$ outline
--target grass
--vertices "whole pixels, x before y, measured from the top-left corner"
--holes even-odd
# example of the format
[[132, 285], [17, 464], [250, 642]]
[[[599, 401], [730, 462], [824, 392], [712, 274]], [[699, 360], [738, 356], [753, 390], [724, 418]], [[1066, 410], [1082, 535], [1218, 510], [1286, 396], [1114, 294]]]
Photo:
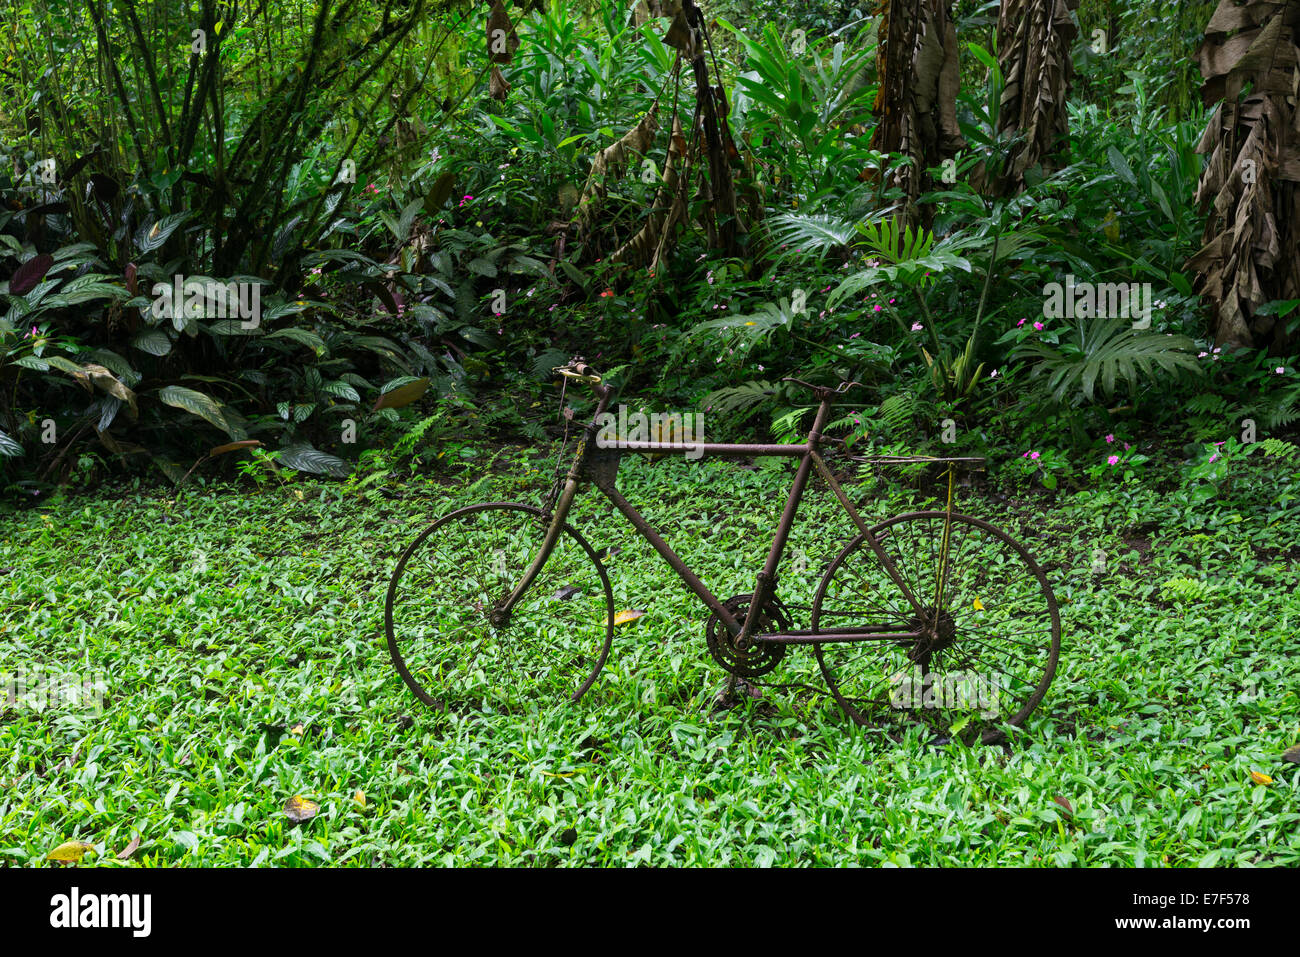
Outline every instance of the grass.
[[[382, 641], [383, 592], [398, 554], [419, 528], [453, 506], [498, 498], [536, 503], [547, 483], [546, 463], [512, 453], [463, 482], [423, 481], [347, 494], [339, 485], [296, 483], [281, 489], [192, 488], [169, 516], [164, 492], [135, 491], [67, 501], [0, 519], [0, 671], [33, 667], [105, 674], [105, 710], [7, 708], [0, 715], [0, 863], [34, 865], [67, 839], [94, 844], [84, 863], [109, 866], [516, 864], [1293, 865], [1300, 863], [1299, 769], [1280, 754], [1300, 739], [1296, 509], [1275, 506], [1279, 488], [1300, 478], [1257, 457], [1242, 461], [1231, 491], [1201, 505], [1169, 475], [1056, 499], [969, 497], [963, 510], [1010, 528], [1049, 570], [1064, 617], [1061, 663], [1045, 701], [1006, 748], [932, 744], [920, 732], [898, 739], [852, 725], [826, 695], [771, 688], [735, 710], [713, 711], [724, 676], [704, 650], [701, 610], [646, 545], [611, 520], [594, 490], [582, 497], [574, 522], [598, 548], [621, 547], [609, 565], [619, 606], [648, 612], [617, 630], [609, 664], [580, 705], [474, 718], [434, 714], [420, 706], [395, 674]], [[751, 589], [790, 474], [781, 466], [625, 462], [619, 484], [721, 596]], [[848, 521], [816, 487], [791, 541], [807, 573], [785, 572], [790, 604], [806, 604], [817, 574], [849, 534]], [[922, 506], [925, 498], [902, 484], [851, 487], [868, 516]], [[791, 650], [771, 680], [820, 685], [811, 652]], [[295, 825], [283, 811], [293, 795], [319, 803], [316, 817]], [[128, 860], [116, 856], [139, 836]]]

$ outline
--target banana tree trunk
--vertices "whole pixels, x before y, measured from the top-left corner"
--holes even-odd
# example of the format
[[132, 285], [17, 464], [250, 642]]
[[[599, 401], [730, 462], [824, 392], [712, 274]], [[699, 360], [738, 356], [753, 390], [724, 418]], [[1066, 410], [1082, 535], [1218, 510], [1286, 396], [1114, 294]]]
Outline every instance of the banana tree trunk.
[[1024, 189], [1026, 172], [1038, 166], [1047, 172], [1056, 167], [1053, 158], [1066, 142], [1068, 131], [1067, 97], [1073, 69], [1071, 50], [1079, 28], [1072, 16], [1081, 0], [1002, 0], [998, 24], [998, 59], [1004, 82], [999, 111], [999, 130], [1003, 133], [1023, 133], [1023, 139], [1012, 150], [999, 177], [996, 190], [1002, 195], [1013, 195]]
[[902, 153], [912, 164], [898, 166], [892, 174], [907, 196], [907, 219], [914, 223], [929, 220], [929, 213], [914, 206], [917, 197], [933, 186], [928, 171], [955, 155], [966, 145], [956, 119], [956, 100], [960, 71], [956, 32], [946, 0], [882, 0], [878, 64], [880, 87], [874, 109], [879, 120], [871, 140], [871, 148], [888, 153]]
[[1202, 213], [1208, 213], [1201, 250], [1189, 260], [1199, 291], [1213, 311], [1211, 325], [1216, 344], [1266, 349], [1270, 355], [1290, 354], [1300, 342], [1300, 332], [1286, 333], [1287, 320], [1257, 312], [1260, 306], [1270, 301], [1300, 298], [1300, 112], [1296, 108], [1300, 86], [1300, 0], [1249, 0], [1245, 4], [1221, 0], [1207, 27], [1199, 54], [1205, 105], [1218, 104], [1197, 150], [1210, 156], [1195, 196]]

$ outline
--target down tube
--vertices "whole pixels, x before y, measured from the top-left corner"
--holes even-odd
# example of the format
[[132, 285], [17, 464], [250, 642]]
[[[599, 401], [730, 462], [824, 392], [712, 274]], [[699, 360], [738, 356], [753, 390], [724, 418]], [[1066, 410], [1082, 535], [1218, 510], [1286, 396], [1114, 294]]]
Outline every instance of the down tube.
[[649, 523], [621, 493], [612, 486], [599, 487], [601, 491], [673, 569], [697, 597], [713, 612], [718, 616], [733, 634], [739, 633], [741, 627], [734, 617], [671, 548]]

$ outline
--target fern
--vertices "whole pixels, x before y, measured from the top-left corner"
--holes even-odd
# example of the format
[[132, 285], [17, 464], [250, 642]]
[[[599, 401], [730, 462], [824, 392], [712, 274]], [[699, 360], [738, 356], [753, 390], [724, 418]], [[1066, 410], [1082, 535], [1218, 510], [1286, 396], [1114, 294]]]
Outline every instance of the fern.
[[440, 413], [436, 413], [423, 419], [411, 427], [394, 444], [392, 448], [392, 461], [400, 461], [416, 452], [416, 447], [431, 428], [440, 425], [446, 426], [447, 422], [445, 416]]
[[783, 299], [778, 303], [770, 303], [763, 306], [758, 312], [747, 315], [726, 316], [704, 322], [693, 327], [687, 332], [688, 337], [712, 337], [720, 340], [724, 346], [732, 348], [750, 348], [768, 339], [777, 329], [792, 329], [794, 317], [789, 300]]
[[727, 387], [710, 392], [705, 398], [704, 403], [706, 410], [724, 413], [735, 413], [749, 410], [761, 404], [776, 392], [775, 386], [767, 380], [753, 380], [736, 387]]
[[1194, 397], [1185, 404], [1186, 411], [1193, 413], [1204, 413], [1219, 415], [1225, 412], [1228, 407], [1227, 401], [1221, 396], [1215, 394], [1203, 393]]
[[1267, 428], [1284, 428], [1300, 420], [1300, 388], [1292, 388], [1285, 393], [1261, 417], [1263, 425]]
[[1169, 378], [1183, 371], [1196, 375], [1202, 372], [1191, 350], [1196, 345], [1189, 337], [1134, 330], [1127, 319], [1089, 319], [1079, 323], [1063, 336], [1060, 346], [1037, 340], [1024, 343], [1013, 351], [1013, 358], [1038, 359], [1032, 373], [1033, 377], [1045, 376], [1053, 401], [1062, 402], [1070, 395], [1074, 404], [1096, 401], [1098, 394], [1107, 399], [1115, 396], [1121, 383], [1131, 396], [1136, 396], [1145, 379], [1154, 382], [1157, 369]]
[[1300, 452], [1300, 447], [1290, 442], [1274, 438], [1269, 438], [1261, 441], [1260, 446], [1266, 456], [1282, 458], [1287, 461], [1295, 459]]
[[1206, 600], [1213, 592], [1215, 588], [1205, 582], [1183, 577], [1179, 577], [1165, 582], [1160, 586], [1163, 597], [1172, 598], [1184, 603]]
[[909, 430], [913, 425], [917, 409], [917, 401], [911, 393], [901, 393], [890, 397], [881, 402], [876, 414], [877, 418], [888, 431], [895, 434]]
[[570, 358], [569, 354], [554, 348], [548, 348], [536, 357], [532, 364], [531, 373], [536, 378], [549, 380], [555, 376], [553, 369], [562, 365]]

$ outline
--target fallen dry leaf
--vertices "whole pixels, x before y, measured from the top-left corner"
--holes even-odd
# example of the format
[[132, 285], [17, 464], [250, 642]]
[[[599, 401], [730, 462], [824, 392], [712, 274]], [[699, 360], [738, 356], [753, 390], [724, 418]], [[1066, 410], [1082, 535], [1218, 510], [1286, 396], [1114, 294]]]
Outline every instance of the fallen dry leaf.
[[616, 626], [624, 624], [638, 619], [644, 615], [646, 611], [640, 610], [625, 610], [617, 613], [614, 617], [613, 624]]
[[1287, 749], [1282, 753], [1283, 760], [1296, 764], [1300, 764], [1300, 743]]
[[87, 851], [92, 849], [94, 845], [89, 843], [77, 841], [69, 841], [60, 845], [47, 855], [47, 860], [63, 863], [75, 863], [80, 862]]
[[1053, 799], [1054, 802], [1072, 815], [1075, 812], [1069, 800], [1060, 795], [1056, 795]]
[[319, 806], [316, 802], [297, 796], [293, 796], [285, 803], [284, 812], [289, 819], [296, 823], [304, 822], [316, 816], [319, 810]]
[[140, 845], [140, 836], [136, 835], [123, 850], [116, 855], [119, 860], [127, 860], [133, 855]]
[[1273, 779], [1271, 776], [1255, 771], [1251, 771], [1250, 775], [1253, 782], [1259, 785], [1269, 785], [1273, 783]]

